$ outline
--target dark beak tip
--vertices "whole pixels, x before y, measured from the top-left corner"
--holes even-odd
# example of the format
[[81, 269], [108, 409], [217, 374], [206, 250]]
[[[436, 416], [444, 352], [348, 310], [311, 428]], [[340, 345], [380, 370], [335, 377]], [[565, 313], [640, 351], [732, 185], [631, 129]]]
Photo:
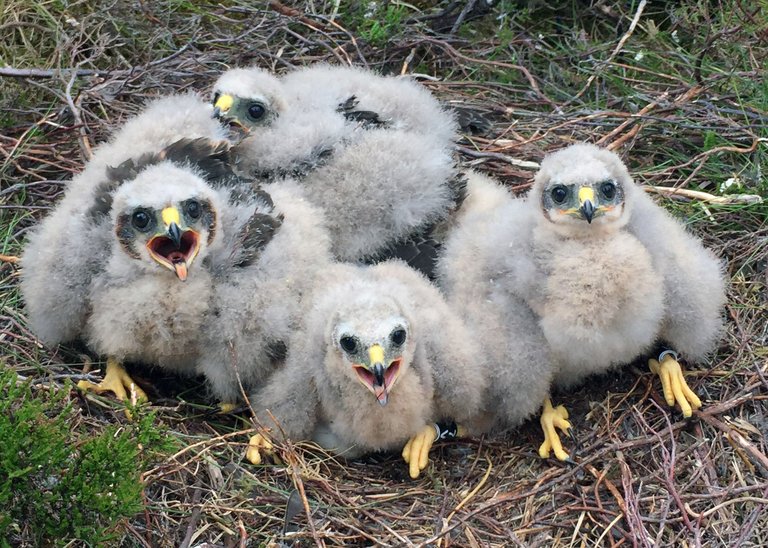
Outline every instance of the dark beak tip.
[[179, 227], [176, 223], [171, 223], [168, 229], [168, 235], [178, 250], [181, 246], [181, 235], [182, 237], [181, 231]]
[[374, 376], [377, 386], [384, 386], [385, 379], [384, 376], [384, 368], [382, 364], [378, 363], [373, 366], [373, 372]]
[[580, 208], [583, 215], [586, 220], [590, 225], [594, 216], [595, 208], [591, 201], [587, 200]]

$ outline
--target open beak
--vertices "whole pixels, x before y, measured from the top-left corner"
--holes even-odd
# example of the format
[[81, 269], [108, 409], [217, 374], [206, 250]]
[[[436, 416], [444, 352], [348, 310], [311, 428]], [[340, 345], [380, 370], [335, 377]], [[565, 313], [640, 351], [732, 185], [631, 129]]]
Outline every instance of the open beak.
[[374, 344], [369, 349], [369, 365], [353, 364], [359, 379], [374, 395], [381, 406], [387, 405], [389, 392], [397, 380], [399, 375], [402, 358], [398, 358], [385, 365], [384, 349], [378, 344]]
[[591, 223], [596, 211], [594, 191], [591, 187], [582, 187], [579, 189], [578, 196], [580, 206], [579, 210], [588, 223]]
[[177, 209], [173, 207], [166, 207], [161, 214], [167, 230], [163, 233], [157, 234], [151, 238], [147, 244], [147, 248], [152, 258], [157, 262], [175, 273], [179, 280], [183, 281], [187, 279], [189, 268], [197, 255], [200, 247], [200, 235], [195, 231], [190, 229], [182, 230], [180, 226], [180, 216]]

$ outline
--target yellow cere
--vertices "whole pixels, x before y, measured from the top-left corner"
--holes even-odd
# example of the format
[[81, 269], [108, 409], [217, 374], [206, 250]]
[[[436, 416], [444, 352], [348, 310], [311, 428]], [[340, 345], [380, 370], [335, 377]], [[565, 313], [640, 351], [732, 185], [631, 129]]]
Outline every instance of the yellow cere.
[[219, 97], [214, 106], [214, 107], [218, 108], [223, 112], [227, 112], [232, 106], [234, 101], [233, 96], [224, 94]]
[[178, 210], [174, 207], [167, 207], [162, 210], [161, 215], [162, 219], [166, 226], [170, 226], [171, 223], [176, 223], [174, 224], [180, 225], [180, 216]]
[[375, 344], [370, 347], [368, 351], [371, 364], [380, 363], [384, 363], [384, 349], [379, 344]]
[[593, 205], [595, 202], [594, 190], [590, 187], [585, 186], [580, 188], [578, 193], [578, 197], [580, 204], [585, 203], [588, 199]]

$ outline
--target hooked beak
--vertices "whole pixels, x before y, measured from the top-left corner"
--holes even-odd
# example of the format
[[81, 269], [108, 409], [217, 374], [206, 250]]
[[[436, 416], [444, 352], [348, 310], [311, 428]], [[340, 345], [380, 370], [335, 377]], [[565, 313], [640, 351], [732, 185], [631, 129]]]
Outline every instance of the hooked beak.
[[578, 195], [580, 206], [579, 210], [584, 218], [585, 218], [590, 225], [596, 211], [595, 202], [595, 198], [593, 189], [589, 187], [581, 187], [579, 190]]
[[175, 245], [178, 250], [181, 246], [181, 238], [182, 234], [179, 225], [172, 221], [168, 228], [167, 232], [168, 236], [172, 241]]
[[147, 248], [152, 258], [161, 265], [173, 271], [181, 281], [186, 281], [188, 274], [188, 270], [199, 251], [200, 245], [200, 235], [195, 231], [190, 229], [182, 230], [180, 226], [180, 216], [178, 210], [174, 207], [167, 207], [160, 213], [166, 226], [165, 232], [157, 234], [147, 242]]
[[368, 349], [369, 357], [369, 365], [353, 364], [359, 379], [374, 395], [381, 406], [387, 405], [389, 392], [398, 378], [402, 359], [400, 358], [394, 360], [388, 365], [384, 365], [385, 356], [383, 348], [378, 344], [374, 344]]

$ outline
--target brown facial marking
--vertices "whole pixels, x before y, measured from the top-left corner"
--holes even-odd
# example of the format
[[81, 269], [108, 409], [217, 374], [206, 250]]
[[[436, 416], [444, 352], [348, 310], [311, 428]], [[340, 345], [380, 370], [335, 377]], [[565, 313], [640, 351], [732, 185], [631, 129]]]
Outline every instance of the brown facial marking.
[[209, 231], [207, 241], [208, 245], [211, 244], [216, 234], [217, 228], [217, 216], [215, 211], [209, 201], [203, 199], [200, 203], [202, 213], [201, 214], [200, 219], [203, 226], [207, 227]]
[[131, 226], [131, 214], [123, 213], [118, 216], [115, 232], [118, 240], [126, 253], [133, 259], [140, 259], [141, 257], [137, 250], [134, 248], [135, 238], [135, 233]]

